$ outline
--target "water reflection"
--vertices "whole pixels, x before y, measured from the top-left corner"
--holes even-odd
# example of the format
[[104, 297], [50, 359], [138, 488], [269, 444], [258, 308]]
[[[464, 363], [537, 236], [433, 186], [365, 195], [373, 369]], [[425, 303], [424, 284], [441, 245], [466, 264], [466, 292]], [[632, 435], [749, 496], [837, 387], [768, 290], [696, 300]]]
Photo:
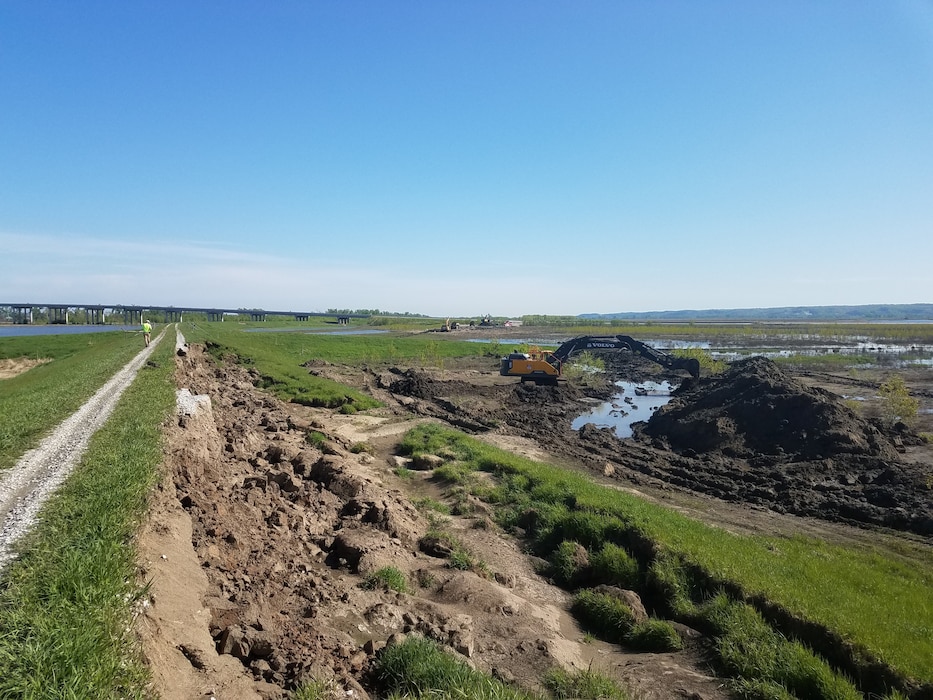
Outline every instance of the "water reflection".
[[656, 410], [670, 401], [673, 387], [668, 381], [657, 382], [649, 381], [639, 383], [619, 381], [614, 384], [620, 389], [606, 402], [578, 417], [572, 422], [571, 427], [576, 430], [587, 424], [593, 424], [599, 427], [611, 427], [619, 438], [632, 437], [631, 425], [639, 421], [647, 421]]

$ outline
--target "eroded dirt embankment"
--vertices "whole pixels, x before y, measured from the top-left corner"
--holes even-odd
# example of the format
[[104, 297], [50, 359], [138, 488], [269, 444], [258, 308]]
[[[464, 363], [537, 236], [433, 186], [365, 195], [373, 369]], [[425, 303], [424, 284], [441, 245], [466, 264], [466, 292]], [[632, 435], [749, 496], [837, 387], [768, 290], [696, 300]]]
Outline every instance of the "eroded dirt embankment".
[[[498, 532], [481, 510], [473, 519], [454, 518], [444, 524], [486, 565], [485, 570], [458, 570], [425, 551], [419, 540], [433, 524], [415, 508], [390, 468], [391, 449], [410, 423], [384, 424], [380, 419], [338, 416], [329, 411], [284, 405], [253, 388], [255, 377], [236, 365], [217, 366], [195, 346], [179, 361], [177, 384], [209, 399], [182, 402], [190, 408], [168, 430], [167, 474], [153, 502], [151, 518], [141, 538], [142, 578], [151, 581], [151, 597], [140, 622], [146, 654], [153, 671], [156, 689], [164, 698], [221, 697], [279, 698], [306, 678], [331, 679], [340, 691], [367, 698], [373, 654], [396, 633], [418, 632], [451, 647], [471, 663], [503, 679], [534, 687], [550, 666], [605, 668], [624, 680], [644, 698], [724, 698], [721, 682], [707, 674], [700, 641], [693, 638], [685, 651], [674, 654], [631, 654], [601, 643], [582, 643], [584, 635], [567, 613], [569, 595], [537, 575], [514, 541]], [[409, 594], [363, 588], [365, 576], [387, 565], [401, 569], [411, 585]], [[409, 417], [408, 399], [394, 403], [399, 417]], [[352, 451], [355, 441], [366, 438], [370, 451]], [[419, 480], [422, 495], [432, 495], [430, 481]]]

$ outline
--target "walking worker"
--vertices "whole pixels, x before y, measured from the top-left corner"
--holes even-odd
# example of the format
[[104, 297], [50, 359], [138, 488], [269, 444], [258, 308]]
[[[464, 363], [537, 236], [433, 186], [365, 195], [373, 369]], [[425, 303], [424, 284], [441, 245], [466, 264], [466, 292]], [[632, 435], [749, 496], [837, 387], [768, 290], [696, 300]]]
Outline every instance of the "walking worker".
[[142, 331], [144, 335], [145, 345], [148, 346], [150, 345], [152, 326], [149, 320], [147, 319], [142, 322]]

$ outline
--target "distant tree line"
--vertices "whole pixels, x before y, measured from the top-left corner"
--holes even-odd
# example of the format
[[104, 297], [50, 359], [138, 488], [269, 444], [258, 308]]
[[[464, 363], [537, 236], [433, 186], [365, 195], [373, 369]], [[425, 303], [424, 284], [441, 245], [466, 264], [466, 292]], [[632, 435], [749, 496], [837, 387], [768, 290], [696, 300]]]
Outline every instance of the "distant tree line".
[[926, 303], [916, 304], [887, 304], [785, 307], [730, 309], [688, 310], [646, 312], [622, 312], [602, 314], [590, 313], [581, 315], [577, 318], [603, 320], [613, 319], [630, 320], [780, 320], [803, 321], [878, 321], [933, 320], [933, 304]]
[[326, 313], [337, 315], [352, 315], [375, 316], [397, 316], [406, 317], [429, 318], [428, 315], [409, 312], [395, 312], [385, 311], [378, 309], [341, 309], [329, 308]]

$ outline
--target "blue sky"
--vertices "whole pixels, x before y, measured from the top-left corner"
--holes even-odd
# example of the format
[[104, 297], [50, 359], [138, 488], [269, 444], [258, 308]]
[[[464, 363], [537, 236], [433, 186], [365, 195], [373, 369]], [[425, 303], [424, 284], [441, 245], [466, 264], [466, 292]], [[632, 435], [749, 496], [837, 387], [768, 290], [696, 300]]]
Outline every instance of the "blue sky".
[[846, 1], [467, 1], [125, 2], [2, 0], [0, 4], [0, 301], [259, 307], [271, 309], [377, 308], [442, 316], [548, 314], [805, 305], [933, 302], [933, 0]]

